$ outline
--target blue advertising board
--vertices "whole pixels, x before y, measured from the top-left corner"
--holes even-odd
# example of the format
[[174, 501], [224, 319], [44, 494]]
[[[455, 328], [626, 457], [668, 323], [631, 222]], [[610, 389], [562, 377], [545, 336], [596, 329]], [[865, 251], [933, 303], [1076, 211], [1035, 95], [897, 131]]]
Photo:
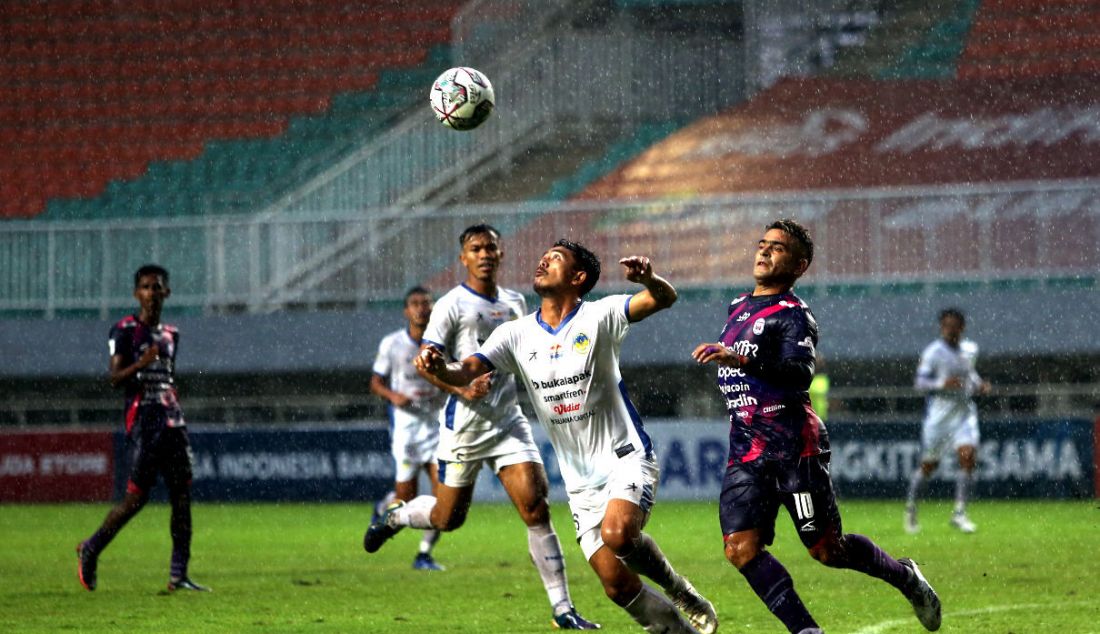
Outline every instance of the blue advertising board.
[[[194, 455], [193, 493], [196, 500], [223, 501], [365, 501], [377, 499], [392, 487], [394, 472], [387, 431], [383, 426], [222, 429], [196, 424], [189, 432]], [[1094, 492], [1093, 422], [1083, 420], [983, 423], [975, 493], [980, 498], [1090, 498]], [[860, 423], [836, 421], [829, 424], [832, 452], [832, 478], [841, 497], [899, 498], [905, 495], [908, 479], [920, 458], [919, 423]], [[718, 500], [727, 454], [728, 424], [712, 420], [652, 420], [645, 423], [661, 462], [659, 500]], [[534, 426], [534, 436], [541, 450], [551, 484], [551, 500], [565, 501], [566, 497], [551, 445], [539, 425]], [[957, 467], [952, 455], [947, 456], [929, 486], [929, 496], [950, 496]], [[475, 492], [475, 500], [503, 502], [509, 500], [498, 480], [487, 470], [481, 470]], [[116, 434], [116, 499], [124, 492], [128, 470], [123, 434]], [[163, 488], [158, 486], [157, 499], [164, 499]]]

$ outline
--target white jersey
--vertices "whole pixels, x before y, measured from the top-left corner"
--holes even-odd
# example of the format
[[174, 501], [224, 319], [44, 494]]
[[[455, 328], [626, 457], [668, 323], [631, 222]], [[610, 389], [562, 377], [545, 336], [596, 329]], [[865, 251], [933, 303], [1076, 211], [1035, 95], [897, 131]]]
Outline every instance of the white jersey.
[[[498, 326], [519, 319], [526, 311], [526, 302], [521, 294], [510, 289], [498, 288], [496, 298], [485, 297], [463, 284], [449, 291], [436, 302], [424, 335], [424, 342], [440, 348], [449, 360], [461, 360], [473, 354]], [[464, 449], [491, 444], [511, 427], [526, 422], [517, 400], [517, 390], [513, 376], [493, 376], [489, 394], [471, 403], [449, 394], [441, 416], [441, 423], [448, 450], [460, 455]]]
[[372, 370], [376, 374], [388, 380], [389, 388], [410, 398], [411, 402], [407, 407], [399, 409], [418, 417], [430, 417], [434, 419], [443, 405], [445, 394], [438, 388], [420, 376], [413, 365], [413, 361], [419, 352], [420, 343], [412, 338], [406, 328], [388, 334], [381, 340]]
[[[975, 370], [978, 347], [973, 341], [963, 339], [955, 349], [940, 338], [923, 349], [914, 386], [928, 394], [925, 426], [960, 425], [972, 420], [976, 423], [977, 409], [972, 397], [979, 389], [982, 380]], [[960, 379], [964, 389], [943, 389], [945, 382], [952, 377]]]
[[555, 450], [563, 480], [570, 494], [605, 485], [621, 458], [634, 454], [652, 456], [652, 446], [635, 408], [628, 398], [619, 367], [620, 347], [630, 324], [627, 312], [630, 295], [614, 295], [595, 301], [581, 303], [555, 330], [541, 320], [540, 311], [495, 330], [478, 353], [496, 369], [514, 374], [525, 382], [534, 408]]

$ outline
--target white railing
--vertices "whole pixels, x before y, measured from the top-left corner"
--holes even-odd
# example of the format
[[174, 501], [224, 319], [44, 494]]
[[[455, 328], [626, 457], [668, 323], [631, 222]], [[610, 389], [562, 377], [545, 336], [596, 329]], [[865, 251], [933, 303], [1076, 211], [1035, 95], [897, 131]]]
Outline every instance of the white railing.
[[[309, 306], [348, 305], [400, 298], [406, 288], [420, 282], [446, 288], [463, 275], [455, 267], [458, 234], [468, 225], [487, 220], [501, 229], [508, 254], [502, 283], [526, 288], [537, 257], [558, 236], [588, 243], [606, 260], [634, 251], [653, 256], [661, 269], [685, 288], [723, 286], [733, 271], [747, 271], [754, 242], [767, 221], [787, 215], [805, 222], [815, 235], [818, 255], [804, 284], [911, 284], [1008, 279], [1096, 278], [1100, 263], [1100, 181], [1073, 181], [825, 192], [750, 194], [662, 201], [541, 203], [453, 206], [442, 211], [413, 207], [376, 208], [369, 214], [316, 211], [312, 216], [226, 217], [145, 220], [138, 229], [130, 220], [99, 222], [0, 222], [0, 311], [53, 316], [70, 310], [107, 316], [131, 304], [132, 272], [148, 261], [160, 262], [172, 272], [173, 305], [211, 312], [278, 309], [289, 304]], [[303, 271], [301, 265], [339, 247], [343, 255], [333, 273], [303, 285], [291, 300], [272, 292]], [[599, 288], [612, 291], [619, 282], [609, 275]]]

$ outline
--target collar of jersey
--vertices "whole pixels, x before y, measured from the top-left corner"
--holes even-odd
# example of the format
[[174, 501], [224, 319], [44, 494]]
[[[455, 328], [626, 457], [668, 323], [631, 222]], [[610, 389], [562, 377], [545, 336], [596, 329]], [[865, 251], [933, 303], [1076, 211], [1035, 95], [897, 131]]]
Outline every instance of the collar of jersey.
[[408, 327], [404, 328], [404, 332], [409, 339], [414, 343], [418, 345], [422, 343], [422, 339], [419, 340], [413, 337], [410, 332]]
[[490, 297], [477, 292], [472, 288], [468, 286], [467, 287], [465, 282], [459, 285], [461, 286], [475, 295], [489, 302], [496, 304], [497, 297], [498, 299], [500, 295], [498, 292], [496, 297]]
[[564, 318], [556, 329], [552, 327], [541, 319], [541, 308], [538, 309], [535, 314], [535, 318], [538, 324], [551, 335], [555, 335], [567, 326], [567, 325], [577, 313], [584, 302], [582, 299], [573, 310]]

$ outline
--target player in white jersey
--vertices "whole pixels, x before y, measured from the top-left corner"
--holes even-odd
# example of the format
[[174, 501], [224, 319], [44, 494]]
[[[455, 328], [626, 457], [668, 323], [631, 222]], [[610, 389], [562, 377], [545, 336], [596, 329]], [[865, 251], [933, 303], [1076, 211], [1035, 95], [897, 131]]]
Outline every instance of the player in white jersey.
[[[628, 280], [642, 284], [645, 289], [633, 295], [615, 295], [587, 303], [583, 298], [599, 279], [600, 261], [591, 251], [574, 242], [559, 240], [540, 260], [534, 276], [534, 290], [542, 297], [539, 311], [495, 329], [478, 351], [448, 365], [437, 350], [426, 350], [416, 359], [416, 366], [452, 385], [462, 385], [489, 372], [505, 372], [524, 381], [538, 416], [555, 449], [582, 551], [601, 581], [608, 597], [625, 610], [649, 632], [714, 632], [718, 621], [712, 605], [675, 571], [651, 537], [642, 531], [654, 502], [659, 472], [652, 445], [628, 396], [619, 369], [619, 350], [630, 325], [674, 304], [676, 292], [668, 282], [654, 274], [648, 258], [634, 256], [621, 260]], [[662, 586], [667, 598], [642, 583], [640, 573]]]
[[960, 469], [957, 475], [955, 507], [950, 524], [965, 533], [973, 533], [977, 527], [966, 514], [966, 505], [977, 460], [976, 451], [979, 441], [977, 409], [972, 396], [989, 393], [990, 385], [979, 376], [975, 369], [978, 347], [974, 342], [962, 338], [965, 328], [965, 317], [961, 311], [951, 308], [941, 311], [939, 318], [941, 337], [927, 346], [922, 353], [915, 383], [916, 387], [927, 394], [927, 407], [922, 429], [922, 461], [912, 475], [908, 493], [904, 524], [907, 532], [916, 533], [920, 528], [917, 515], [917, 498], [926, 480], [937, 468], [943, 452], [950, 446], [956, 451]]
[[[529, 424], [518, 405], [515, 382], [512, 376], [484, 377], [477, 380], [490, 385], [487, 395], [474, 399], [462, 395], [460, 388], [433, 381], [451, 392], [440, 416], [440, 440], [437, 453], [439, 482], [435, 496], [421, 495], [406, 503], [396, 502], [369, 528], [363, 544], [368, 552], [374, 552], [404, 526], [449, 531], [459, 528], [466, 519], [478, 473], [484, 465], [494, 471], [528, 528], [529, 554], [540, 575], [554, 612], [554, 626], [564, 629], [596, 629], [600, 626], [579, 616], [570, 598], [560, 543], [550, 519], [548, 480]], [[483, 223], [467, 228], [459, 238], [460, 250], [459, 260], [467, 271], [466, 281], [438, 299], [426, 328], [423, 348], [458, 359], [474, 353], [496, 327], [519, 318], [526, 312], [525, 300], [520, 293], [497, 286], [496, 279], [503, 253], [498, 230]]]
[[[432, 311], [432, 297], [427, 289], [417, 286], [406, 292], [403, 311], [407, 322], [406, 327], [388, 334], [381, 340], [372, 369], [370, 391], [388, 403], [387, 412], [390, 420], [391, 452], [396, 465], [394, 489], [375, 504], [374, 517], [379, 518], [386, 508], [396, 500], [409, 501], [417, 496], [420, 471], [428, 473], [434, 491], [438, 483], [435, 455], [439, 437], [438, 420], [445, 396], [443, 391], [419, 375], [412, 363], [419, 351], [424, 331]], [[419, 570], [443, 570], [431, 554], [440, 532], [433, 529], [424, 532], [413, 567]]]

